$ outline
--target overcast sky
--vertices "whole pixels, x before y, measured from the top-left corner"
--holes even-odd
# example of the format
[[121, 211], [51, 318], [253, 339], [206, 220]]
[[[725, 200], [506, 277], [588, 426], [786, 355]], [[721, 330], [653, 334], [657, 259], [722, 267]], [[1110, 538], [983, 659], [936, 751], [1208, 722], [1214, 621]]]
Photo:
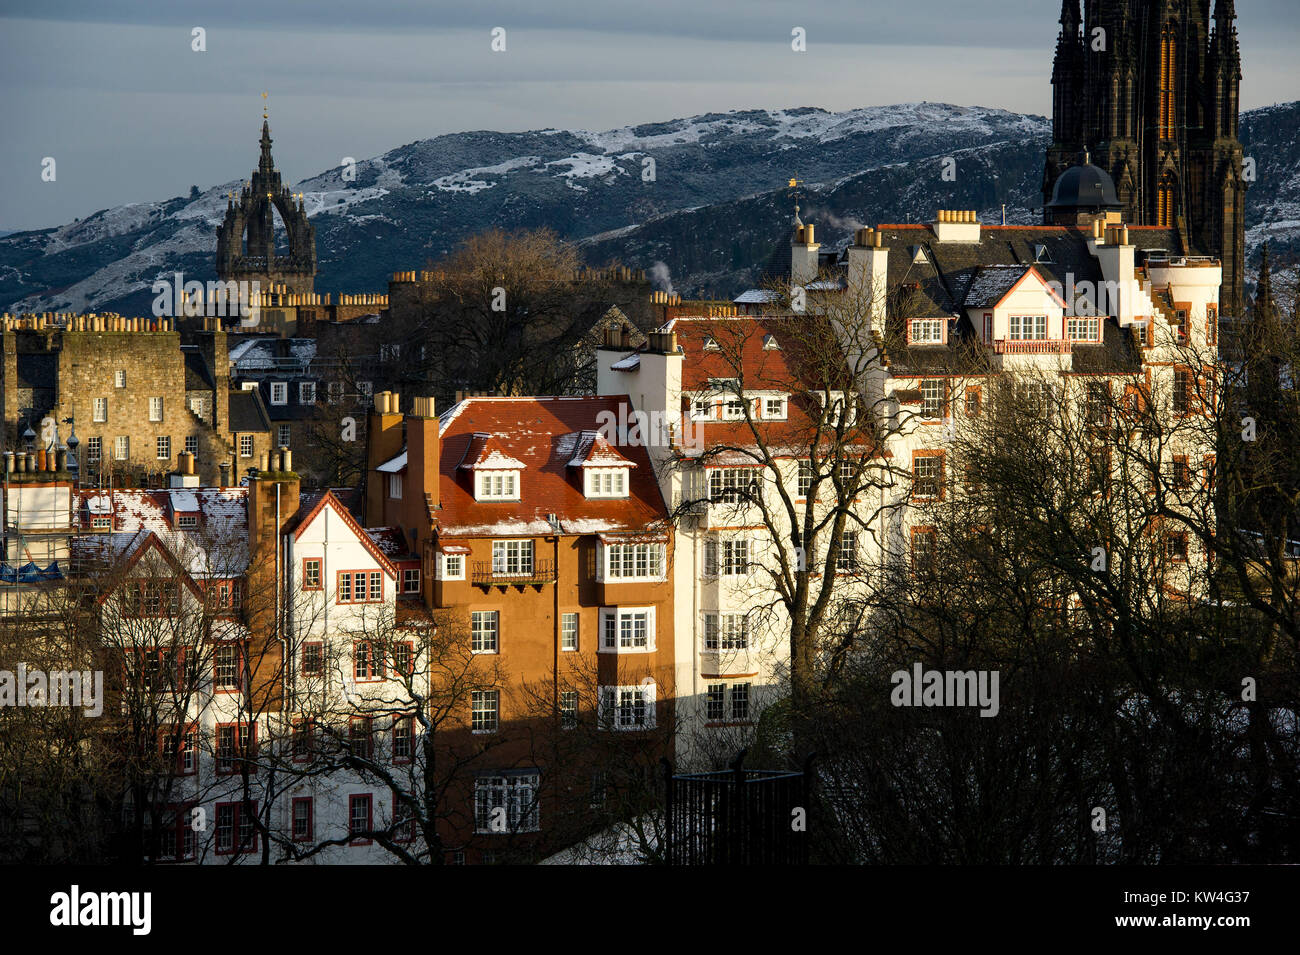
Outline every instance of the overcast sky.
[[[290, 182], [318, 173], [346, 156], [365, 158], [414, 140], [470, 129], [607, 128], [732, 109], [816, 106], [832, 109], [927, 100], [1048, 114], [1050, 67], [1060, 9], [1057, 0], [533, 0], [525, 2], [409, 0], [0, 0], [0, 129], [0, 231], [44, 227], [121, 203], [162, 199], [246, 176], [255, 164], [262, 91], [268, 89], [277, 164]], [[1300, 4], [1295, 0], [1237, 0], [1244, 63], [1243, 108], [1300, 99]], [[506, 28], [506, 52], [491, 52], [492, 28]], [[41, 182], [41, 160], [55, 157], [57, 181]], [[807, 53], [791, 51], [792, 28], [806, 30]], [[206, 53], [190, 49], [195, 26], [206, 30]]]

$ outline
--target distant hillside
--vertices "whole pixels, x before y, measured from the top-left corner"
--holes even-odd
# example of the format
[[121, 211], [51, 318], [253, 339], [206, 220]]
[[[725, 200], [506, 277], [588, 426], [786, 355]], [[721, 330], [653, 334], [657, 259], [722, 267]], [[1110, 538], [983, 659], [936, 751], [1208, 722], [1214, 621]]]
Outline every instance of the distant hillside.
[[[550, 227], [569, 239], [580, 240], [587, 259], [597, 265], [614, 258], [650, 270], [680, 293], [730, 295], [753, 281], [785, 244], [793, 211], [787, 178], [804, 180], [802, 206], [827, 242], [845, 241], [856, 224], [928, 218], [940, 207], [978, 208], [984, 221], [998, 221], [1005, 202], [1008, 222], [1035, 222], [1048, 124], [1045, 118], [992, 109], [921, 103], [831, 113], [813, 108], [719, 113], [607, 131], [551, 130], [521, 133], [465, 132], [412, 143], [358, 164], [356, 181], [344, 182], [337, 168], [298, 182], [317, 230], [321, 291], [382, 291], [392, 270], [420, 267], [447, 252], [463, 235], [484, 229]], [[10, 310], [87, 310], [148, 311], [153, 278], [182, 270], [188, 279], [211, 279], [216, 232], [229, 192], [242, 181], [234, 178], [197, 196], [115, 207], [58, 228], [0, 235], [0, 306]], [[1252, 249], [1267, 236], [1278, 251], [1296, 256], [1300, 242], [1300, 153], [1296, 141], [1300, 104], [1292, 103], [1243, 114], [1243, 138], [1258, 164], [1258, 181], [1249, 195], [1248, 224]], [[947, 155], [957, 159], [957, 181], [944, 182], [940, 162]], [[232, 175], [245, 176], [256, 159], [256, 131], [250, 131], [247, 169], [232, 169]], [[653, 180], [644, 178], [653, 159]]]

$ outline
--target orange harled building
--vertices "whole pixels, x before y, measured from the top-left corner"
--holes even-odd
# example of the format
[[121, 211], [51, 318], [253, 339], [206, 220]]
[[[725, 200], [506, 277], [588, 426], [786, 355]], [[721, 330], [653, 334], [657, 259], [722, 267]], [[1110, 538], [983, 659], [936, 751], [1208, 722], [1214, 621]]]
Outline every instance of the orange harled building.
[[667, 508], [644, 445], [619, 442], [618, 424], [632, 412], [625, 397], [465, 398], [437, 418], [431, 398], [414, 398], [411, 414], [399, 414], [396, 393], [378, 393], [369, 423], [366, 524], [401, 527], [423, 566], [423, 595], [444, 641], [463, 641], [471, 656], [470, 671], [482, 680], [465, 694], [458, 752], [482, 751], [466, 780], [452, 787], [467, 800], [463, 826], [450, 826], [446, 842], [488, 859], [501, 824], [493, 825], [493, 809], [504, 808], [508, 834], [537, 833], [547, 844], [547, 821], [567, 814], [548, 802], [570, 798], [584, 810], [603, 769], [598, 764], [547, 766], [547, 758], [590, 729], [592, 740], [650, 746], [672, 755], [674, 631], [671, 530]]

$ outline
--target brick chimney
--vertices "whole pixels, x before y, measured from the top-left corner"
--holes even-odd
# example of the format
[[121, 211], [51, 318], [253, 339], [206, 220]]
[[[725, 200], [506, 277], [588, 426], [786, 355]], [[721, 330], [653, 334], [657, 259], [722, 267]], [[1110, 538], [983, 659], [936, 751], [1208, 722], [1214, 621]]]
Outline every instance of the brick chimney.
[[384, 391], [374, 395], [373, 407], [367, 417], [366, 450], [366, 470], [367, 474], [365, 512], [367, 526], [379, 526], [385, 523], [383, 517], [383, 507], [386, 494], [385, 482], [374, 472], [377, 467], [400, 453], [404, 442], [403, 431], [403, 419], [399, 409], [399, 396], [397, 392]]
[[421, 397], [414, 398], [412, 413], [406, 416], [407, 469], [403, 499], [404, 530], [415, 529], [417, 537], [412, 543], [416, 553], [420, 553], [419, 545], [431, 532], [430, 508], [437, 509], [440, 504], [439, 480], [440, 458], [439, 420], [436, 414], [434, 397]]
[[280, 584], [285, 578], [281, 537], [285, 527], [296, 514], [299, 506], [300, 478], [283, 459], [284, 448], [271, 453], [269, 466], [250, 478], [248, 501], [249, 565], [245, 581], [246, 589], [243, 600], [247, 622], [251, 634], [250, 663], [253, 668], [252, 686], [257, 703], [271, 709], [278, 709], [282, 646], [278, 641], [277, 614], [283, 614], [287, 590]]
[[212, 413], [212, 418], [209, 422], [218, 433], [228, 436], [229, 372], [228, 342], [226, 332], [220, 330], [220, 321], [213, 318], [212, 323], [216, 330], [205, 330], [198, 333], [197, 338], [200, 352], [214, 382], [214, 399]]

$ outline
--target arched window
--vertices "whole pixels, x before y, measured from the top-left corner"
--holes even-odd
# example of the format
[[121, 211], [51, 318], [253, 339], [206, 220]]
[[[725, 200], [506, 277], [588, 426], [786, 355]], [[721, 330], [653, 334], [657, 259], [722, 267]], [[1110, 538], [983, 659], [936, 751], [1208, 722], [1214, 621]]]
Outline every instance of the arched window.
[[1158, 94], [1158, 134], [1160, 139], [1174, 139], [1175, 115], [1175, 100], [1174, 93], [1176, 69], [1176, 51], [1173, 25], [1167, 25], [1161, 34], [1159, 87]]
[[1163, 227], [1171, 227], [1173, 223], [1174, 209], [1174, 191], [1172, 182], [1166, 178], [1157, 186], [1156, 203], [1156, 218], [1155, 225]]

